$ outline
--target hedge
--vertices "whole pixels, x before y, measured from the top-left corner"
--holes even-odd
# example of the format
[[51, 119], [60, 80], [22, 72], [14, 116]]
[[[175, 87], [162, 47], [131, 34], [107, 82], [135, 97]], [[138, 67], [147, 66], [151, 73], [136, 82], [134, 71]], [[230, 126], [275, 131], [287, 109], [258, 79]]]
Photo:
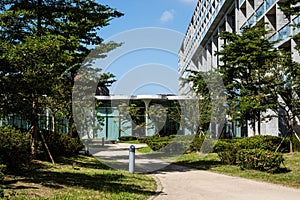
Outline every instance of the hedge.
[[280, 165], [283, 161], [283, 156], [282, 152], [289, 152], [289, 140], [285, 139], [279, 149], [279, 152], [274, 153], [278, 146], [281, 142], [283, 138], [275, 136], [253, 136], [253, 137], [237, 139], [220, 139], [214, 147], [214, 150], [218, 155], [220, 159], [223, 164], [236, 165], [240, 166], [243, 169], [254, 169], [263, 171], [272, 172], [277, 171], [280, 167]]
[[141, 140], [139, 139], [140, 142], [144, 142], [145, 143], [154, 151], [162, 150], [168, 153], [187, 152], [195, 152], [200, 151], [202, 145], [204, 140], [204, 137], [200, 137], [196, 135], [180, 135], [182, 136], [173, 135], [161, 137], [160, 137], [156, 135], [155, 136], [144, 138]]
[[219, 140], [214, 147], [214, 149], [213, 151], [217, 153], [220, 159], [223, 164], [235, 165], [237, 160], [237, 152], [241, 149], [240, 144], [239, 142], [235, 141], [230, 142], [228, 141], [223, 140]]
[[247, 150], [246, 149], [238, 151], [237, 156], [237, 165], [242, 169], [253, 169], [262, 171], [273, 172], [279, 171], [280, 167], [284, 160], [283, 155], [282, 153], [274, 152], [258, 149], [253, 149]]
[[121, 136], [117, 139], [121, 142], [125, 142], [130, 141], [137, 140], [139, 139], [135, 136]]

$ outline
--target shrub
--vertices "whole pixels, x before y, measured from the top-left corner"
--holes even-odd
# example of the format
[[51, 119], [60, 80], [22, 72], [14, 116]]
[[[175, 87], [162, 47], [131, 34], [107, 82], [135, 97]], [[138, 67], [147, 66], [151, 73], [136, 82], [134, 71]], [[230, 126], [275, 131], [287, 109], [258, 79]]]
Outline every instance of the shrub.
[[0, 164], [3, 164], [7, 166], [7, 170], [10, 171], [18, 171], [29, 165], [32, 159], [31, 150], [31, 136], [29, 133], [23, 132], [20, 131], [8, 126], [9, 127], [0, 127]]
[[223, 140], [219, 140], [215, 146], [214, 147], [214, 153], [215, 151], [218, 155], [220, 159], [223, 164], [235, 165], [236, 164], [237, 156], [237, 152], [241, 149], [239, 141], [234, 139], [231, 141]]
[[140, 144], [141, 143], [146, 143], [146, 141], [147, 141], [149, 137], [143, 136], [145, 137], [139, 137], [137, 138]]
[[[247, 138], [243, 138], [241, 141], [241, 147], [244, 149], [261, 149], [265, 150], [274, 151], [276, 150], [278, 146], [281, 142], [283, 138], [282, 137], [266, 135], [262, 136], [256, 135], [258, 136], [254, 136]], [[289, 142], [286, 138], [279, 149], [279, 152], [289, 152]]]
[[121, 142], [124, 142], [136, 140], [139, 139], [135, 136], [121, 136], [117, 139]]
[[0, 182], [1, 184], [4, 178], [5, 173], [7, 168], [6, 165], [2, 164], [0, 164]]
[[147, 141], [147, 145], [154, 151], [159, 151], [157, 150], [161, 149], [169, 144], [169, 141], [154, 141], [150, 140], [152, 141]]
[[4, 198], [3, 182], [4, 176], [6, 174], [4, 174], [6, 170], [6, 165], [0, 165], [0, 199], [3, 198]]
[[201, 149], [204, 139], [204, 137], [195, 136], [195, 137], [192, 142], [189, 146], [189, 149], [188, 147], [187, 152], [199, 152]]
[[44, 135], [45, 139], [52, 155], [53, 156], [70, 156], [77, 155], [81, 149], [85, 147], [84, 146], [81, 140], [77, 138], [73, 138], [66, 134], [61, 133], [49, 134], [51, 133], [47, 133], [45, 134]]
[[300, 152], [300, 143], [298, 139], [297, 140], [296, 136], [293, 136], [293, 144], [294, 146], [293, 147], [295, 152]]
[[[216, 152], [221, 160], [222, 163], [225, 164], [235, 165], [237, 164], [238, 156], [238, 152], [243, 149], [248, 150], [253, 149], [258, 150], [262, 150], [271, 152], [275, 152], [276, 149], [281, 142], [282, 141], [282, 137], [272, 136], [253, 136], [253, 137], [237, 139], [224, 139], [218, 140], [217, 144], [214, 147], [214, 152]], [[285, 139], [283, 143], [279, 149], [280, 152], [288, 152], [289, 146], [288, 147], [289, 144], [288, 139]]]
[[[157, 151], [161, 149], [168, 153], [185, 152], [195, 152], [200, 151], [201, 148], [204, 140], [204, 137], [200, 137], [193, 135], [183, 135], [177, 136], [179, 135], [173, 135], [161, 137], [160, 137], [156, 135], [151, 137], [145, 138], [141, 140], [146, 143], [153, 151]], [[140, 138], [139, 141], [141, 142]]]
[[258, 149], [251, 149], [247, 150], [246, 149], [238, 151], [237, 156], [237, 165], [242, 169], [253, 169], [263, 171], [271, 172], [275, 172], [279, 170], [280, 169], [280, 165], [282, 164], [284, 160], [283, 155], [282, 153], [274, 152]]

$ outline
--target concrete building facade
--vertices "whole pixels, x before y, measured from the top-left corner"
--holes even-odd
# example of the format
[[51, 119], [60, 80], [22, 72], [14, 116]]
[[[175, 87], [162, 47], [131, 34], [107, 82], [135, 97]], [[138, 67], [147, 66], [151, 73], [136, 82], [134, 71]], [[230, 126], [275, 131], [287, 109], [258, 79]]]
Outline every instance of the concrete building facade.
[[[243, 28], [248, 25], [252, 25], [259, 22], [265, 22], [268, 29], [272, 29], [270, 35], [268, 36], [271, 41], [279, 40], [278, 47], [293, 51], [292, 57], [296, 60], [300, 60], [298, 54], [294, 49], [296, 42], [290, 37], [300, 30], [290, 25], [300, 23], [300, 16], [292, 16], [288, 19], [279, 8], [281, 0], [199, 0], [196, 7], [179, 51], [179, 69], [178, 67], [179, 76], [183, 79], [187, 78], [190, 74], [189, 70], [204, 71], [212, 70], [218, 67], [220, 61], [215, 54], [216, 51], [220, 51], [224, 41], [216, 36], [224, 31], [240, 33]], [[280, 119], [274, 118], [270, 121], [261, 123], [261, 130], [262, 134], [281, 135], [283, 130], [280, 126]], [[233, 136], [251, 136], [252, 132], [249, 126], [239, 127], [232, 123], [228, 124]], [[185, 95], [191, 92], [189, 86], [184, 81], [180, 81], [179, 95]]]

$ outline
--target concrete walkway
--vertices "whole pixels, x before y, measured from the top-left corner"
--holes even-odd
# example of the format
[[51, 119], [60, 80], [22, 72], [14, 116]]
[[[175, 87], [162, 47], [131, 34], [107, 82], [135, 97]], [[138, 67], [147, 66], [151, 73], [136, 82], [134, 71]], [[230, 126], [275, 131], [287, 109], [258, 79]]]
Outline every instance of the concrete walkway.
[[[156, 196], [151, 197], [150, 199], [161, 200], [220, 200], [271, 200], [300, 200], [300, 189], [295, 189], [277, 185], [249, 180], [237, 177], [233, 177], [210, 172], [201, 170], [197, 170], [177, 165], [164, 162], [156, 158], [151, 158], [144, 155], [136, 154], [136, 172], [149, 173], [157, 180], [159, 190]], [[110, 144], [103, 147], [91, 147], [90, 152], [97, 158], [109, 166], [114, 168], [128, 171], [128, 164], [129, 144]], [[143, 145], [135, 145], [137, 148]]]
[[160, 200], [174, 200], [172, 199], [180, 200], [300, 200], [300, 190], [256, 181], [214, 173], [206, 171], [192, 169], [176, 165], [170, 165], [162, 171], [158, 171], [155, 176], [159, 179], [163, 188], [162, 193], [160, 193], [158, 197], [151, 199]]

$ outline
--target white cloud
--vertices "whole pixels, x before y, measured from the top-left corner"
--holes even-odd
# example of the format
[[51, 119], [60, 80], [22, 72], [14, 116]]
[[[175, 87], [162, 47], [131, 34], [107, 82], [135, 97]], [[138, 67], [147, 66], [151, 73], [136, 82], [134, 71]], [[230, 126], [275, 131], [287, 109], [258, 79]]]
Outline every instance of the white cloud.
[[173, 20], [175, 12], [173, 9], [172, 10], [166, 11], [163, 12], [160, 18], [160, 21], [163, 22], [167, 22]]
[[182, 2], [187, 4], [191, 4], [195, 5], [198, 1], [199, 0], [179, 0]]

